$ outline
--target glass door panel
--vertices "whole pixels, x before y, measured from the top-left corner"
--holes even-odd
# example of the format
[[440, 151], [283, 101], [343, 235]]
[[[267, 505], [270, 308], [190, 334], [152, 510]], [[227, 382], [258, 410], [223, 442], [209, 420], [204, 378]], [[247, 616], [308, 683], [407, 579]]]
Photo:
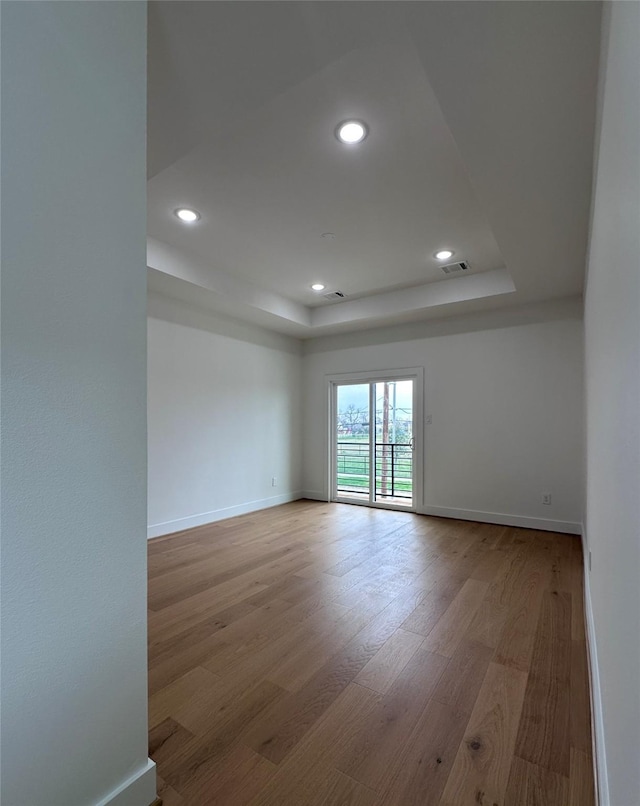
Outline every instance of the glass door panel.
[[375, 414], [374, 448], [375, 482], [373, 486], [373, 498], [374, 502], [413, 507], [413, 456], [414, 452], [413, 413], [413, 380], [394, 380], [373, 383]]
[[336, 389], [336, 491], [338, 498], [349, 498], [369, 502], [371, 490], [370, 431], [370, 384], [359, 384], [339, 385]]

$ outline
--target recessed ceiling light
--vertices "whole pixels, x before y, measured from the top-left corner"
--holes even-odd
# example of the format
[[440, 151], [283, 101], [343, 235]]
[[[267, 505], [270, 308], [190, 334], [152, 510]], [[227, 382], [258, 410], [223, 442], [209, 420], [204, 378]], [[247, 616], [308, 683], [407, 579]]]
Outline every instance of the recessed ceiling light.
[[347, 120], [338, 124], [335, 131], [336, 136], [341, 143], [351, 145], [357, 144], [363, 141], [368, 136], [368, 127], [364, 122], [356, 120]]
[[323, 291], [325, 289], [325, 285], [321, 283], [315, 283], [311, 285], [312, 290], [316, 291], [317, 292]]
[[442, 250], [435, 253], [435, 258], [442, 261], [447, 260], [453, 256], [453, 251], [449, 250]]
[[186, 223], [192, 223], [200, 219], [200, 213], [195, 210], [187, 208], [179, 208], [174, 211], [175, 215], [182, 221]]

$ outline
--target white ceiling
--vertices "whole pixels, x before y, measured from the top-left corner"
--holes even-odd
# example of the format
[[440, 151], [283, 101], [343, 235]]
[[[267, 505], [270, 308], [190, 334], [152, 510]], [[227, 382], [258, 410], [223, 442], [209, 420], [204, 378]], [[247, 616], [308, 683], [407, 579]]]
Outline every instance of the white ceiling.
[[[581, 293], [589, 216], [600, 4], [548, 2], [365, 3], [189, 2], [150, 3], [149, 38], [149, 259], [151, 288], [285, 332], [304, 337], [463, 311], [480, 305], [498, 307]], [[346, 148], [333, 137], [337, 122], [350, 117], [366, 119], [371, 133], [361, 145]], [[472, 265], [471, 275], [445, 279], [432, 253], [447, 246]], [[308, 288], [315, 280], [347, 294], [345, 302], [329, 303]], [[198, 208], [203, 219], [186, 227], [172, 213], [180, 205]]]

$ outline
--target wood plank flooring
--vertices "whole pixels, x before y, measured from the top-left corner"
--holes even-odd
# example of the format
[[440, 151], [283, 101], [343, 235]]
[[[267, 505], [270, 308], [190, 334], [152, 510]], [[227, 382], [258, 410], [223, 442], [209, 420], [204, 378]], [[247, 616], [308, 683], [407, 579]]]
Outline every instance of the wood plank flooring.
[[578, 537], [337, 504], [300, 501], [149, 542], [149, 685], [150, 755], [156, 760], [163, 806], [594, 806], [587, 665], [583, 616], [582, 555]]

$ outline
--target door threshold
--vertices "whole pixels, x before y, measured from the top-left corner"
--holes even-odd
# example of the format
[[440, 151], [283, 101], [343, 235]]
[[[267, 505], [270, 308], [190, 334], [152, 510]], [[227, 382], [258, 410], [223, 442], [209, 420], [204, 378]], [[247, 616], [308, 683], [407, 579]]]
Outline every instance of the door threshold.
[[360, 500], [353, 498], [337, 497], [331, 500], [335, 503], [349, 504], [359, 506], [364, 506], [372, 508], [383, 509], [413, 513], [414, 515], [416, 512], [416, 507], [413, 505], [410, 506], [402, 504], [381, 502], [371, 502], [367, 500]]

